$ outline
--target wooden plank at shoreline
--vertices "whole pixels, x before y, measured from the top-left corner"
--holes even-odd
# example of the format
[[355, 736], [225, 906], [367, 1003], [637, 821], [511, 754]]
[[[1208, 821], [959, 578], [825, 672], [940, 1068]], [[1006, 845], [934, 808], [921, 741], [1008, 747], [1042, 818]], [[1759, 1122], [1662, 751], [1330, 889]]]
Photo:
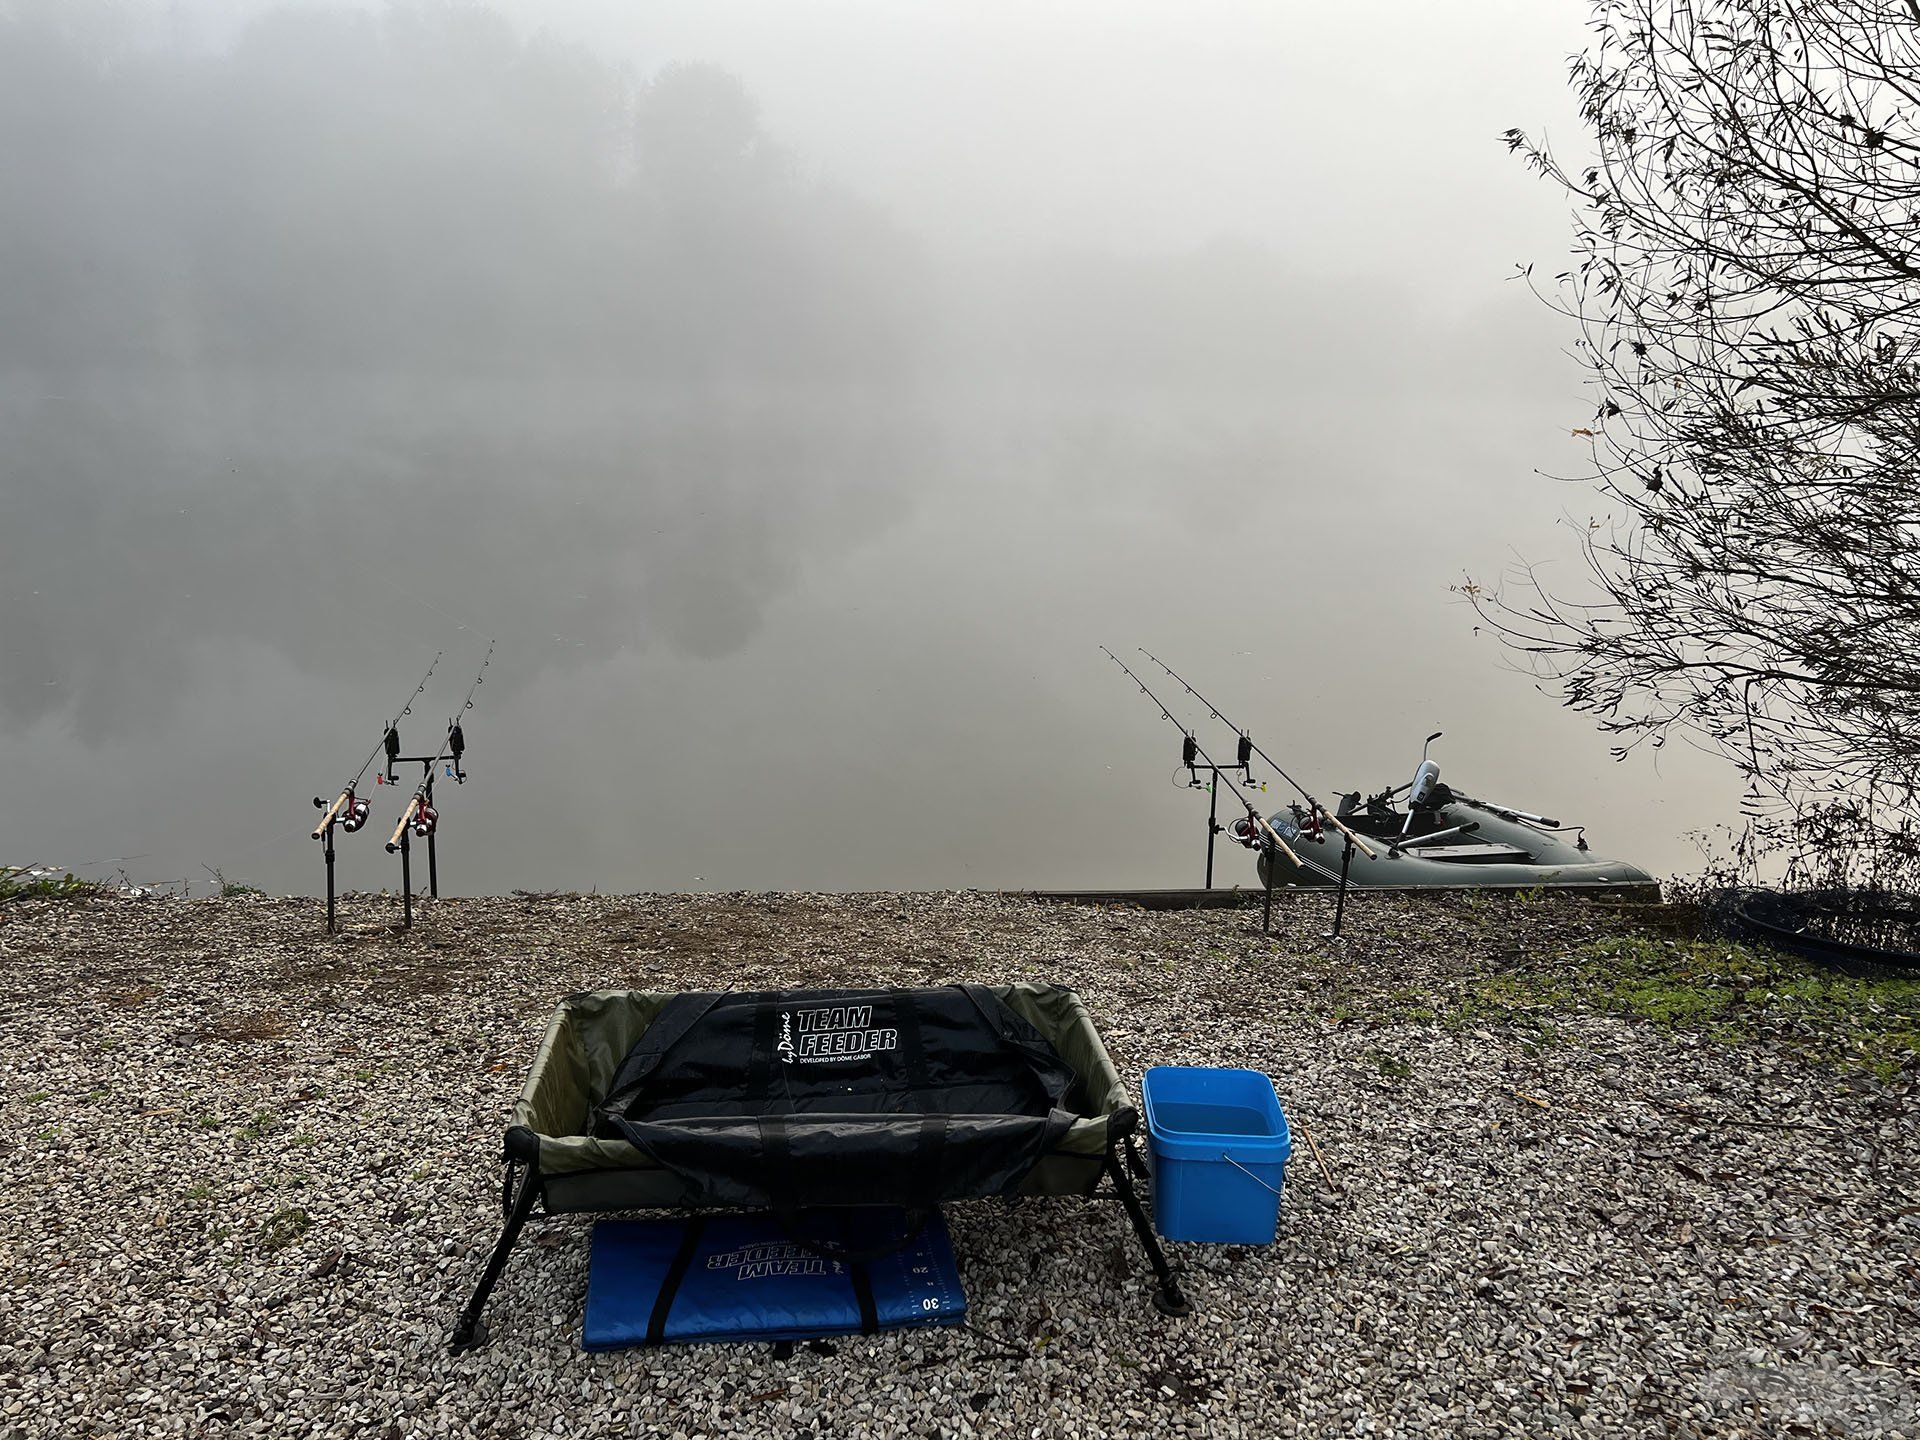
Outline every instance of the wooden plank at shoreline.
[[[1258, 888], [1176, 889], [1052, 890], [1014, 890], [999, 892], [1010, 898], [1022, 898], [1046, 903], [1126, 906], [1154, 910], [1254, 907], [1262, 903], [1265, 892]], [[1535, 893], [1552, 898], [1569, 897], [1593, 901], [1658, 903], [1661, 897], [1658, 882], [1608, 882], [1567, 885], [1490, 884], [1449, 886], [1352, 886], [1349, 901], [1376, 895], [1451, 897], [1489, 893], [1510, 896]], [[1333, 896], [1334, 886], [1281, 886], [1273, 891], [1276, 901], [1299, 895]]]

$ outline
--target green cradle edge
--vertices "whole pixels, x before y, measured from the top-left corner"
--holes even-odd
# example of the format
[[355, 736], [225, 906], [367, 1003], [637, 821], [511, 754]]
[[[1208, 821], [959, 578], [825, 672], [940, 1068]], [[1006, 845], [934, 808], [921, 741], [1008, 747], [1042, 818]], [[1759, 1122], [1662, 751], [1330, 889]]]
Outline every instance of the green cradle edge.
[[[631, 991], [578, 992], [562, 1001], [547, 1027], [522, 1094], [513, 1106], [511, 1124], [529, 1130], [538, 1138], [540, 1171], [547, 1176], [581, 1175], [599, 1171], [659, 1171], [660, 1167], [627, 1141], [601, 1139], [589, 1134], [591, 1107], [609, 1088], [620, 1063], [674, 994]], [[1028, 1193], [1084, 1193], [1091, 1187], [1087, 1161], [1099, 1162], [1109, 1148], [1109, 1122], [1117, 1113], [1131, 1109], [1126, 1090], [1086, 1009], [1074, 990], [1048, 983], [1022, 982], [985, 988], [1042, 1033], [1076, 1074], [1067, 1101], [1078, 1118], [1053, 1150], [1037, 1165], [1022, 1188]]]

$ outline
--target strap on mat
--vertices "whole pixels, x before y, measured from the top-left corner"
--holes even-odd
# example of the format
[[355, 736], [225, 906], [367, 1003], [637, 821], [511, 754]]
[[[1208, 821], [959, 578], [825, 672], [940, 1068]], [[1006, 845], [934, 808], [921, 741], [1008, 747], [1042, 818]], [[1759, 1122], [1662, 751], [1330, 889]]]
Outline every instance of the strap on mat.
[[672, 1306], [697, 1251], [700, 1238], [706, 1224], [706, 1216], [693, 1216], [685, 1224], [680, 1244], [667, 1271], [649, 1318], [645, 1339], [647, 1345], [658, 1345], [664, 1342], [666, 1326]]

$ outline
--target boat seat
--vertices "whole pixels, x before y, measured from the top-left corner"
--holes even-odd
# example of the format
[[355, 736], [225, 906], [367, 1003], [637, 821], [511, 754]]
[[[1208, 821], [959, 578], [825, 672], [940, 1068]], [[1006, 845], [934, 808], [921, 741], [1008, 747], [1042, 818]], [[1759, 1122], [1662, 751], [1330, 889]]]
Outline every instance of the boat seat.
[[1406, 850], [1407, 855], [1444, 862], [1469, 864], [1474, 863], [1531, 863], [1534, 858], [1530, 852], [1509, 845], [1464, 843], [1454, 844], [1436, 844], [1416, 847]]

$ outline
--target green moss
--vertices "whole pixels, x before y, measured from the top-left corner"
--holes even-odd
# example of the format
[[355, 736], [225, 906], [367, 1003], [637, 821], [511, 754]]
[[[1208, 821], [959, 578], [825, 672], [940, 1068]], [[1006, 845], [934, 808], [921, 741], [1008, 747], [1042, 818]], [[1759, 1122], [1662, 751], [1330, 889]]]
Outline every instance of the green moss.
[[1383, 1050], [1376, 1050], [1370, 1053], [1370, 1057], [1382, 1075], [1389, 1078], [1399, 1079], [1409, 1077], [1413, 1072], [1413, 1066], [1406, 1060]]
[[285, 1248], [311, 1227], [311, 1218], [302, 1208], [290, 1207], [277, 1212], [261, 1225], [260, 1247], [269, 1253]]
[[1710, 938], [1673, 938], [1634, 934], [1602, 938], [1528, 969], [1470, 981], [1457, 1007], [1459, 1013], [1552, 1029], [1545, 1017], [1559, 1013], [1599, 1013], [1619, 1016], [1662, 1029], [1697, 1032], [1729, 1047], [1769, 1039], [1797, 1048], [1818, 1063], [1888, 1079], [1920, 1064], [1920, 979], [1866, 980], [1838, 975], [1793, 957]]

